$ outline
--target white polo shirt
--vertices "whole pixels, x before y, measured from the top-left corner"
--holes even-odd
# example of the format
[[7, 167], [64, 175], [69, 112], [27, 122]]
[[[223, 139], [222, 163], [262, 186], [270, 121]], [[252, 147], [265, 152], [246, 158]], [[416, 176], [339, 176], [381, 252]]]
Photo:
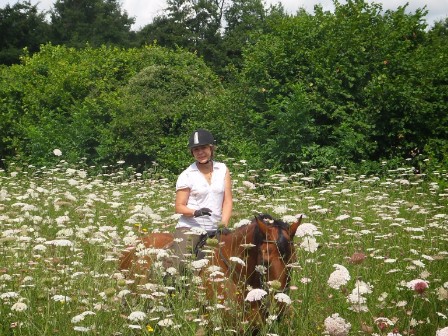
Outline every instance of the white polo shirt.
[[204, 207], [212, 210], [211, 216], [191, 217], [182, 215], [180, 218], [176, 228], [187, 227], [187, 228], [196, 227], [200, 227], [208, 231], [217, 229], [218, 224], [222, 218], [222, 206], [224, 197], [225, 185], [225, 177], [227, 169], [224, 163], [213, 161], [213, 171], [210, 185], [204, 176], [198, 169], [196, 162], [192, 164], [179, 175], [176, 185], [176, 191], [182, 189], [190, 188], [190, 195], [186, 206], [196, 210]]

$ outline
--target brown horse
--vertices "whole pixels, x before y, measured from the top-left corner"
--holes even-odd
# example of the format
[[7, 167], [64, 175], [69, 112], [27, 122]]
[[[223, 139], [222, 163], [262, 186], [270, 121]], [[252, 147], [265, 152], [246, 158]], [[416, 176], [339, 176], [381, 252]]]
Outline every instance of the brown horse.
[[[257, 216], [248, 224], [240, 227], [228, 233], [218, 233], [214, 239], [210, 239], [208, 245], [203, 249], [209, 249], [208, 257], [202, 262], [196, 263], [201, 265], [199, 273], [202, 279], [208, 301], [228, 308], [227, 311], [236, 312], [235, 303], [240, 308], [239, 316], [252, 325], [254, 330], [264, 322], [267, 313], [266, 306], [261, 300], [252, 300], [247, 293], [252, 289], [266, 289], [266, 292], [286, 292], [289, 282], [289, 264], [295, 256], [293, 241], [296, 231], [301, 221], [301, 217], [295, 222], [290, 225], [281, 221], [273, 219], [270, 215], [262, 214]], [[120, 260], [120, 269], [129, 271], [129, 276], [133, 277], [137, 276], [144, 281], [148, 270], [153, 259], [148, 253], [138, 254], [138, 246], [125, 250]], [[173, 235], [166, 233], [153, 233], [141, 239], [140, 250], [149, 249], [169, 249], [173, 244]], [[283, 308], [280, 303], [277, 312], [281, 315]], [[249, 302], [250, 309], [245, 309], [245, 302]]]
[[[274, 293], [285, 292], [288, 288], [290, 278], [288, 265], [295, 259], [295, 250], [292, 240], [301, 221], [301, 217], [295, 222], [290, 225], [278, 220], [274, 220], [270, 215], [263, 214], [255, 217], [250, 224], [237, 229], [231, 234], [218, 236], [219, 244], [213, 251], [209, 267], [201, 272], [206, 288], [208, 298], [218, 298], [217, 302], [226, 306], [244, 307], [245, 300], [250, 302], [250, 309], [243, 311], [242, 318], [251, 324], [251, 328], [255, 330], [265, 322], [267, 311], [266, 301], [250, 299], [249, 289], [266, 289], [266, 293], [270, 292]], [[284, 303], [279, 302], [277, 306], [276, 313], [280, 316], [284, 311]], [[219, 275], [210, 276], [214, 272]], [[216, 272], [218, 266], [220, 271]]]

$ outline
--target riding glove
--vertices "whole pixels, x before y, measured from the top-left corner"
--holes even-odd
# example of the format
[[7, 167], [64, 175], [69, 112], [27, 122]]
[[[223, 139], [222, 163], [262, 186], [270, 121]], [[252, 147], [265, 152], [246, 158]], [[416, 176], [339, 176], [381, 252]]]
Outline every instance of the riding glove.
[[194, 215], [194, 217], [198, 217], [203, 216], [205, 215], [210, 216], [212, 211], [208, 208], [201, 208], [197, 210], [195, 210]]

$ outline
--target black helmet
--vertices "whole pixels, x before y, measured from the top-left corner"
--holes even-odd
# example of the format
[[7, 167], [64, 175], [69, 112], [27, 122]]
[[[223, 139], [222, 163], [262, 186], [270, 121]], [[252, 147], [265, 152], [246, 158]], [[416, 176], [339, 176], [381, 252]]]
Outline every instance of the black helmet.
[[212, 134], [208, 131], [204, 129], [197, 129], [197, 130], [193, 132], [189, 139], [189, 143], [188, 146], [190, 150], [194, 147], [205, 145], [214, 145], [214, 138]]

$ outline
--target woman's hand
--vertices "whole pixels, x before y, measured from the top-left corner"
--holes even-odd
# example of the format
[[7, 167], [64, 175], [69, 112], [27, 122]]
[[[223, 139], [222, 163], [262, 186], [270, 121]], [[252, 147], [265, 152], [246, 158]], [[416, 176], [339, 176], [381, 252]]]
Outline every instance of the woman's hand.
[[212, 212], [209, 208], [201, 208], [199, 209], [194, 211], [194, 217], [198, 217], [208, 215], [206, 216], [210, 216]]

